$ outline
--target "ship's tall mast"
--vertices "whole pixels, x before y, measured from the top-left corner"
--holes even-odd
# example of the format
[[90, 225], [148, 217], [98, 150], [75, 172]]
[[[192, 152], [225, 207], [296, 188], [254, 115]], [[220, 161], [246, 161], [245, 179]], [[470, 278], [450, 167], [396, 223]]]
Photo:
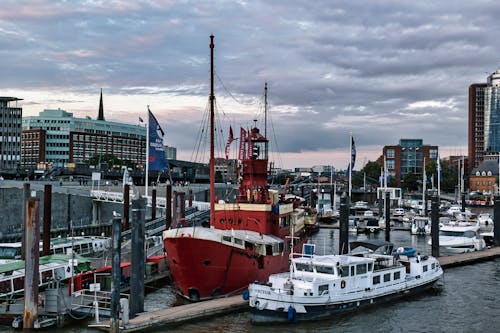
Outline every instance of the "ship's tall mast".
[[210, 76], [210, 225], [213, 226], [215, 221], [215, 184], [214, 186], [215, 178], [214, 153], [214, 102], [215, 98], [214, 93], [214, 54], [213, 56], [214, 45], [213, 41], [214, 37], [212, 34], [210, 37], [210, 55], [211, 61]]
[[264, 110], [265, 114], [264, 125], [264, 137], [267, 138], [267, 82], [265, 82], [265, 87], [264, 104]]

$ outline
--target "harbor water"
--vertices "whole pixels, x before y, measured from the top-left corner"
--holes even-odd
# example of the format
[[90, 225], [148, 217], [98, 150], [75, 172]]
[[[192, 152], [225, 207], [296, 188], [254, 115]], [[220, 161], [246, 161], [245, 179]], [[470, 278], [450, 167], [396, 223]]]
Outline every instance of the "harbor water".
[[[439, 286], [429, 291], [394, 302], [375, 306], [366, 310], [346, 314], [324, 321], [294, 324], [266, 326], [255, 326], [251, 324], [249, 312], [237, 313], [185, 325], [175, 328], [158, 328], [147, 332], [271, 332], [425, 332], [500, 332], [500, 259], [459, 267], [446, 269], [443, 280], [439, 281]], [[431, 250], [427, 242], [430, 236], [411, 236], [408, 231], [392, 231], [390, 240], [397, 246], [408, 246], [416, 248], [422, 255], [429, 254]], [[322, 229], [311, 239], [316, 245], [317, 254], [338, 253], [338, 230]], [[177, 301], [171, 287], [165, 287], [148, 294], [146, 298], [146, 310], [154, 310], [171, 306]], [[50, 329], [54, 333], [97, 333], [97, 330], [86, 328], [82, 321], [72, 326], [59, 329]], [[369, 236], [350, 234], [350, 240], [364, 239]], [[0, 327], [0, 332], [12, 333], [17, 331], [7, 327]], [[370, 237], [384, 240], [384, 231]]]

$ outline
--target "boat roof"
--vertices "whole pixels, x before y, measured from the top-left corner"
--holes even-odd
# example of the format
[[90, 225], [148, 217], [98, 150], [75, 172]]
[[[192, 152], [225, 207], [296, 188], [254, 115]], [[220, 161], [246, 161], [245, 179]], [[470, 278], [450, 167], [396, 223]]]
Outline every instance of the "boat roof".
[[351, 255], [318, 255], [320, 256], [307, 257], [303, 257], [293, 258], [294, 263], [312, 264], [314, 265], [329, 266], [333, 267], [339, 265], [345, 265], [361, 263], [372, 262], [376, 260], [368, 257], [357, 256]]
[[478, 231], [479, 230], [479, 226], [475, 225], [445, 225], [447, 224], [440, 226], [440, 231], [451, 231], [462, 232], [470, 230], [474, 231]]
[[386, 247], [390, 247], [392, 248], [394, 246], [393, 243], [384, 240], [372, 239], [374, 240], [370, 240], [354, 241], [350, 242], [350, 247], [351, 251], [356, 248], [359, 247], [364, 247], [369, 249], [373, 251], [377, 250], [378, 248], [386, 246]]
[[[68, 263], [71, 258], [72, 260], [72, 254], [71, 256], [63, 254], [54, 254], [52, 255], [44, 256], [39, 258], [39, 266], [49, 264], [51, 263], [62, 264]], [[2, 264], [0, 266], [0, 274], [11, 271], [23, 269], [25, 268], [25, 264], [24, 260], [16, 260], [11, 262]], [[91, 261], [79, 255], [75, 254], [74, 253], [74, 257], [79, 264], [85, 262], [90, 263]]]

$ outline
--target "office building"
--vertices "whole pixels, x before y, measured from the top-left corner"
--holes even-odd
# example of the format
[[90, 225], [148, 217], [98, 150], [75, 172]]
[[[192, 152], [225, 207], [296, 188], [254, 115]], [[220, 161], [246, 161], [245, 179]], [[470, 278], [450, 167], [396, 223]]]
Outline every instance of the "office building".
[[8, 172], [16, 172], [20, 166], [21, 158], [21, 131], [22, 109], [18, 104], [21, 99], [14, 97], [0, 97], [0, 118], [1, 122], [0, 135], [0, 170]]
[[477, 167], [483, 161], [485, 154], [496, 154], [500, 153], [500, 69], [488, 76], [486, 83], [478, 83], [472, 84], [469, 88], [469, 106], [468, 114], [469, 118], [468, 125], [468, 141], [469, 171]]
[[400, 188], [406, 175], [411, 174], [415, 174], [419, 180], [423, 179], [424, 163], [424, 159], [426, 163], [432, 159], [436, 159], [438, 155], [438, 146], [424, 145], [422, 139], [400, 139], [399, 145], [385, 146], [383, 148], [383, 155], [378, 159], [379, 164], [383, 165], [385, 156], [386, 165], [389, 175], [395, 178], [398, 187]]
[[[26, 158], [23, 162], [24, 167], [34, 168], [40, 163], [50, 164], [55, 167], [70, 167], [76, 163], [83, 163], [95, 156], [112, 155], [125, 162], [140, 165], [145, 163], [146, 130], [145, 126], [127, 124], [101, 120], [94, 120], [89, 117], [83, 118], [75, 118], [72, 113], [59, 109], [46, 109], [37, 116], [25, 117], [22, 121], [23, 136], [28, 139], [22, 155]], [[27, 151], [33, 147], [38, 147], [38, 153], [31, 154]], [[101, 109], [98, 116], [104, 118]]]

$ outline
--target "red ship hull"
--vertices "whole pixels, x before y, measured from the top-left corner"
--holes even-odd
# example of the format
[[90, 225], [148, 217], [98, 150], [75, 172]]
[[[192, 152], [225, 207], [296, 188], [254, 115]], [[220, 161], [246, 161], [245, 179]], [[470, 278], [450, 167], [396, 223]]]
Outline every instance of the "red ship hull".
[[[238, 248], [215, 241], [190, 237], [179, 237], [177, 238], [164, 238], [165, 249], [169, 258], [169, 262], [173, 283], [177, 293], [193, 301], [207, 299], [244, 291], [250, 283], [257, 281], [266, 281], [271, 274], [287, 271], [289, 267], [289, 250], [280, 255], [256, 255], [251, 251]], [[301, 240], [294, 247], [294, 252], [300, 251], [305, 240]]]

